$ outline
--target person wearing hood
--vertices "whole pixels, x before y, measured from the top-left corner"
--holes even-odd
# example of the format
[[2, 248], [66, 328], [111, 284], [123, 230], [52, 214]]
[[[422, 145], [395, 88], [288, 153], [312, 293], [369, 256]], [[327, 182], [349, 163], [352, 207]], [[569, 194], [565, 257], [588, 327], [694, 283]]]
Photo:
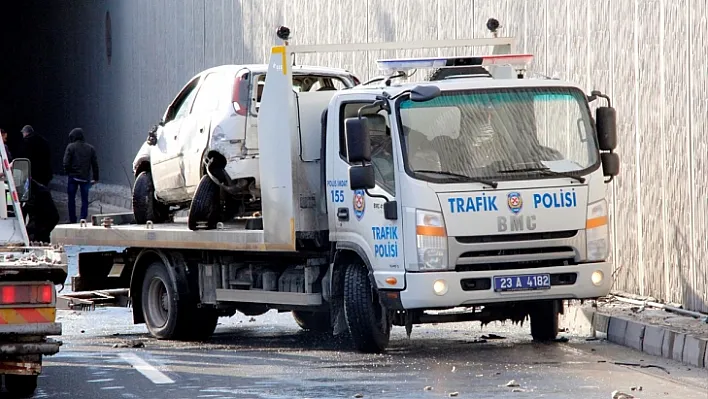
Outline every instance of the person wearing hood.
[[64, 171], [68, 177], [68, 183], [67, 188], [69, 215], [70, 223], [77, 223], [75, 196], [78, 190], [81, 194], [81, 204], [80, 219], [87, 219], [88, 215], [89, 197], [89, 191], [92, 184], [98, 181], [99, 177], [99, 171], [96, 152], [93, 146], [85, 142], [83, 130], [80, 128], [74, 128], [69, 135], [69, 144], [66, 148], [63, 160]]

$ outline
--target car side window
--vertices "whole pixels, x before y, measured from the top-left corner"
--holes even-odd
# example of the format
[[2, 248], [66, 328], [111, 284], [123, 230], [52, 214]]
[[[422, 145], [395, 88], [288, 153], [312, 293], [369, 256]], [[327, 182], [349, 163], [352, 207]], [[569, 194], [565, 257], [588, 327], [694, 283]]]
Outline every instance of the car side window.
[[167, 123], [179, 119], [187, 115], [193, 100], [196, 94], [196, 88], [200, 78], [196, 78], [188, 84], [178, 96], [170, 108], [164, 123]]
[[220, 100], [220, 92], [223, 87], [227, 87], [223, 83], [222, 75], [218, 73], [212, 73], [207, 75], [199, 89], [192, 108], [192, 113], [200, 113], [213, 111], [218, 108]]

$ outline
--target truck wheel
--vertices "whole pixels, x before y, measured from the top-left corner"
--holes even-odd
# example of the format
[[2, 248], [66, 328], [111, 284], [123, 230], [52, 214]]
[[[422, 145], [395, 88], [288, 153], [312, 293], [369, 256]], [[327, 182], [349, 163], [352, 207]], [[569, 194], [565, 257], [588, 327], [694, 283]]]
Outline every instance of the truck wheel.
[[155, 262], [148, 267], [146, 271], [142, 286], [142, 309], [145, 322], [150, 334], [156, 338], [161, 339], [175, 339], [180, 337], [180, 328], [191, 327], [187, 325], [185, 318], [184, 311], [175, 297], [175, 288], [172, 283], [167, 270], [165, 266], [159, 262]]
[[13, 397], [22, 398], [29, 398], [33, 396], [37, 387], [38, 377], [37, 375], [5, 375], [5, 388]]
[[206, 222], [206, 229], [214, 229], [219, 221], [220, 215], [220, 189], [218, 185], [214, 183], [208, 175], [204, 175], [201, 180], [194, 194], [190, 207], [188, 217], [188, 226], [190, 230], [197, 230], [199, 222]]
[[387, 310], [380, 302], [377, 291], [372, 285], [368, 277], [368, 271], [364, 266], [357, 264], [352, 264], [347, 266], [344, 285], [344, 305], [345, 317], [352, 340], [357, 350], [367, 353], [375, 353], [382, 352], [389, 343], [392, 320]]
[[554, 300], [552, 301], [546, 301], [537, 303], [531, 311], [530, 314], [531, 333], [534, 341], [543, 342], [553, 341], [557, 337], [559, 325], [560, 301]]
[[299, 326], [304, 330], [309, 330], [309, 331], [326, 333], [332, 331], [332, 327], [329, 312], [319, 312], [297, 311], [292, 311], [294, 319]]
[[167, 221], [169, 214], [169, 208], [155, 199], [154, 187], [151, 174], [146, 171], [142, 171], [137, 177], [134, 184], [132, 203], [134, 216], [137, 224], [144, 224], [149, 220], [155, 223], [161, 223]]

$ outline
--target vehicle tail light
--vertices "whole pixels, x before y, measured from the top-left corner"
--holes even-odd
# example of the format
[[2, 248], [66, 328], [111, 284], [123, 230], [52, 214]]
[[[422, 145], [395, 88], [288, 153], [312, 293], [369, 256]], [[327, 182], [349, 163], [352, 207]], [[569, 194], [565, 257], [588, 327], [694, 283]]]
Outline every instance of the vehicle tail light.
[[0, 286], [0, 305], [42, 304], [48, 304], [52, 303], [54, 295], [54, 289], [53, 285], [47, 284], [39, 284], [37, 285], [6, 285]]
[[236, 114], [244, 116], [248, 114], [249, 85], [248, 84], [248, 73], [236, 75], [233, 90], [232, 99], [234, 110]]

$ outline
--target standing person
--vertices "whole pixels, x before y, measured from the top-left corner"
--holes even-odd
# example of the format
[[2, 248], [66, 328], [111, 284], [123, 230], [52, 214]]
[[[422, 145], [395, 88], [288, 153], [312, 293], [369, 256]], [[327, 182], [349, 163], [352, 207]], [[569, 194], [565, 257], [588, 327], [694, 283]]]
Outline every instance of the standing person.
[[48, 185], [52, 178], [53, 174], [51, 167], [51, 151], [48, 141], [42, 136], [36, 133], [30, 124], [22, 128], [25, 155], [30, 161], [31, 192], [29, 201], [25, 204], [23, 212], [28, 218], [26, 227], [30, 240], [34, 242], [49, 243], [51, 230], [59, 223], [59, 214], [52, 197]]
[[12, 156], [9, 150], [7, 143], [8, 138], [8, 134], [4, 129], [0, 128], [0, 130], [1, 140], [4, 145], [5, 151], [7, 155], [8, 159], [8, 163], [12, 161]]
[[22, 129], [26, 158], [30, 159], [31, 165], [31, 177], [33, 181], [47, 187], [52, 178], [53, 174], [51, 166], [51, 151], [48, 141], [42, 136], [35, 132], [31, 125], [25, 125]]
[[97, 182], [99, 178], [99, 171], [96, 153], [93, 146], [85, 142], [83, 131], [81, 128], [75, 128], [70, 132], [69, 137], [70, 144], [66, 148], [63, 160], [63, 166], [68, 178], [67, 192], [70, 223], [77, 223], [75, 199], [76, 194], [80, 189], [81, 197], [81, 207], [80, 218], [85, 220], [88, 216], [89, 196], [89, 191], [91, 184]]

